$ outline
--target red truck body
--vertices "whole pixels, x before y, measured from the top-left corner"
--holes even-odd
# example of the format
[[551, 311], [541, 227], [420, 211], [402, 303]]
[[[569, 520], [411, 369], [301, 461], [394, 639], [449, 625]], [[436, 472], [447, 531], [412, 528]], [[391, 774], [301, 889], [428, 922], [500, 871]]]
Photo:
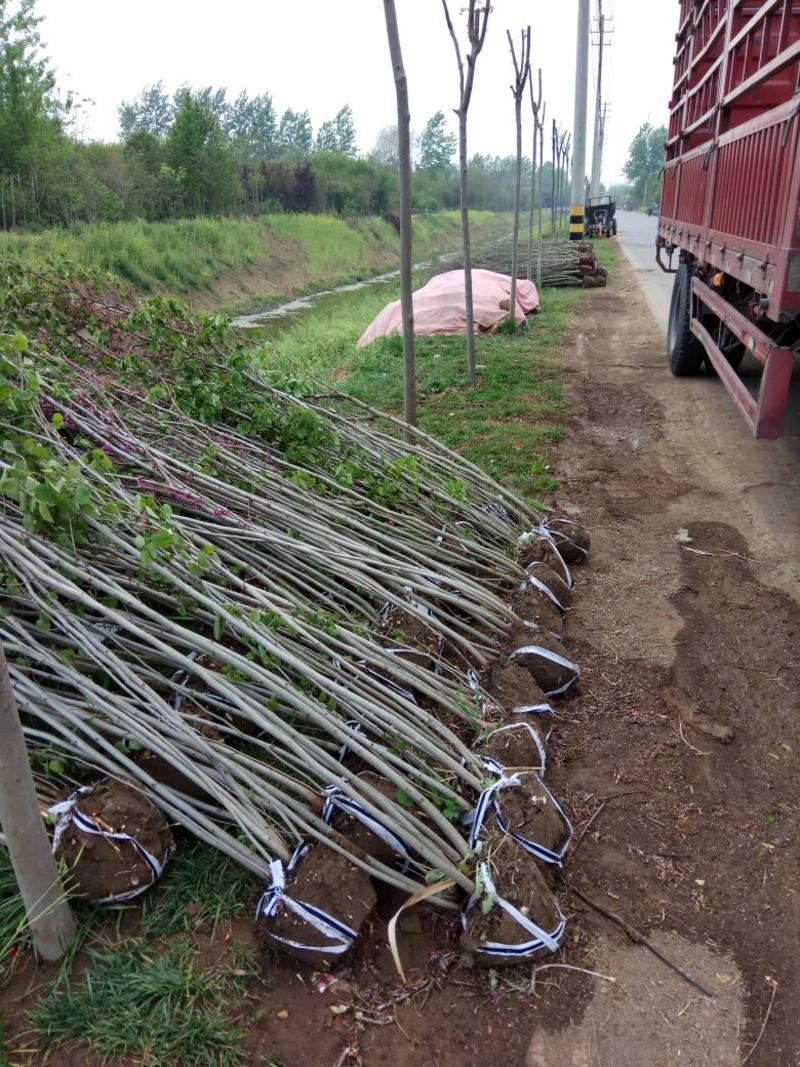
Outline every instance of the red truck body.
[[[781, 431], [792, 368], [792, 349], [796, 344], [794, 325], [800, 312], [800, 17], [799, 0], [681, 0], [658, 239], [660, 265], [664, 248], [691, 268], [691, 330], [758, 436], [776, 437]], [[732, 365], [731, 354], [739, 343], [765, 364], [759, 398], [751, 396]]]

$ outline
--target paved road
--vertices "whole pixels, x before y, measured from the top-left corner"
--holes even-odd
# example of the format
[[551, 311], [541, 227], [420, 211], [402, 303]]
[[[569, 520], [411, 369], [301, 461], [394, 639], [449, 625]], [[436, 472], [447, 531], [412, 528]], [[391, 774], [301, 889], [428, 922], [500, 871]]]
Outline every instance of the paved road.
[[655, 246], [658, 218], [634, 212], [619, 212], [618, 217], [619, 235], [622, 248], [636, 274], [647, 303], [657, 323], [666, 336], [668, 316], [673, 280], [673, 275], [665, 274], [655, 263]]
[[[675, 379], [668, 373], [664, 343], [645, 372], [648, 388], [660, 401], [670, 424], [678, 430], [697, 469], [721, 495], [736, 494], [744, 521], [741, 527], [754, 552], [763, 551], [775, 564], [768, 579], [798, 597], [800, 586], [796, 577], [800, 563], [800, 372], [795, 371], [783, 438], [773, 442], [754, 440], [741, 416], [716, 376], [708, 373], [689, 379]], [[618, 217], [620, 245], [633, 270], [650, 310], [665, 339], [673, 277], [662, 272], [654, 261], [657, 218], [622, 211]], [[742, 365], [742, 376], [754, 394], [758, 390], [760, 367], [748, 356]]]

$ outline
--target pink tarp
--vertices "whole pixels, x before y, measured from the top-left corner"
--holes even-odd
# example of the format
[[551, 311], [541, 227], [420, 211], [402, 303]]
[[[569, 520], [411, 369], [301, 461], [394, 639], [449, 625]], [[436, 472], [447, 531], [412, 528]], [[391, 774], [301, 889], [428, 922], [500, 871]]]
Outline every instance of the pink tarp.
[[[464, 271], [456, 270], [435, 276], [423, 287], [413, 294], [414, 326], [416, 334], [465, 334], [466, 328]], [[510, 305], [511, 276], [477, 268], [472, 271], [475, 332], [494, 332], [508, 318]], [[385, 307], [358, 340], [358, 347], [366, 346], [378, 338], [403, 332], [400, 300]], [[516, 300], [516, 322], [521, 323], [527, 314], [539, 309], [540, 303], [536, 287], [533, 283], [521, 279], [517, 281]]]

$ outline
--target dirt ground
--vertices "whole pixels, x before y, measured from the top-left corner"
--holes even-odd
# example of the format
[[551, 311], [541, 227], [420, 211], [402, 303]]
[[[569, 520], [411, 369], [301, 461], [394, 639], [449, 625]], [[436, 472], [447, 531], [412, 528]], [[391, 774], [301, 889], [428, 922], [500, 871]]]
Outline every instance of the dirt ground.
[[[558, 504], [594, 532], [591, 563], [580, 570], [565, 642], [583, 666], [579, 692], [561, 703], [548, 780], [573, 817], [581, 841], [565, 873], [560, 901], [571, 920], [561, 963], [606, 975], [606, 979], [560, 968], [539, 971], [532, 991], [532, 966], [493, 974], [463, 968], [451, 923], [431, 914], [409, 915], [400, 940], [410, 988], [396, 986], [381, 920], [342, 982], [319, 995], [297, 969], [282, 965], [265, 1004], [260, 1037], [287, 1067], [363, 1063], [365, 1067], [458, 1067], [478, 1063], [546, 1067], [733, 1067], [749, 1056], [769, 1009], [767, 1025], [748, 1061], [754, 1067], [795, 1067], [800, 1061], [796, 1007], [800, 1002], [800, 860], [799, 856], [800, 631], [798, 526], [792, 544], [776, 538], [770, 510], [759, 512], [751, 485], [742, 485], [703, 395], [716, 383], [679, 383], [665, 370], [664, 342], [622, 257], [609, 288], [588, 294], [565, 356], [571, 426], [553, 458], [563, 484]], [[570, 883], [648, 936], [715, 996], [709, 999], [569, 891]], [[788, 511], [795, 507], [798, 479], [783, 487]], [[749, 447], [745, 425], [731, 422], [729, 432]], [[773, 481], [768, 444], [763, 444], [764, 481]]]
[[[310, 966], [264, 957], [264, 983], [241, 1009], [250, 1063], [288, 1067], [463, 1067], [474, 1064], [516, 1067], [738, 1067], [748, 1056], [751, 1067], [796, 1067], [800, 1062], [800, 953], [800, 830], [800, 676], [799, 544], [776, 543], [771, 525], [754, 511], [731, 454], [726, 456], [694, 384], [675, 382], [664, 368], [663, 341], [622, 258], [609, 288], [588, 294], [565, 355], [571, 426], [552, 459], [563, 484], [558, 505], [593, 530], [591, 564], [580, 569], [565, 642], [583, 667], [580, 687], [560, 704], [548, 781], [573, 818], [579, 842], [564, 872], [559, 901], [570, 920], [563, 954], [511, 971], [476, 970], [463, 965], [453, 922], [421, 907], [401, 918], [399, 941], [409, 985], [398, 984], [386, 942], [386, 923], [399, 901], [383, 899], [357, 954], [333, 976], [315, 975]], [[706, 996], [570, 891], [570, 884], [636, 927], [714, 996]], [[57, 1053], [50, 1063], [96, 1067], [85, 1055]], [[26, 988], [24, 972], [4, 996], [4, 1008]], [[226, 948], [220, 932], [207, 946], [208, 960]], [[227, 931], [231, 940], [252, 937], [251, 923]], [[769, 479], [769, 445], [764, 445], [764, 480]], [[799, 485], [784, 486], [791, 508]]]
[[[458, 1067], [478, 1063], [546, 1067], [732, 1067], [742, 1062], [766, 1027], [748, 1062], [755, 1067], [791, 1067], [800, 1063], [796, 1008], [800, 1001], [799, 815], [800, 691], [798, 544], [777, 543], [769, 515], [759, 515], [700, 397], [710, 383], [677, 383], [664, 368], [664, 342], [622, 257], [610, 288], [589, 294], [565, 355], [571, 426], [554, 459], [564, 484], [558, 504], [594, 531], [592, 562], [580, 570], [566, 641], [582, 665], [583, 678], [577, 695], [560, 703], [549, 781], [580, 831], [593, 818], [566, 870], [560, 901], [571, 921], [561, 963], [606, 975], [606, 979], [557, 968], [539, 971], [532, 991], [532, 966], [495, 975], [462, 967], [452, 923], [429, 912], [401, 920], [401, 945], [410, 987], [397, 986], [385, 939], [389, 900], [361, 952], [336, 983], [320, 995], [307, 973], [282, 963], [262, 1004], [257, 1049], [270, 1050], [287, 1067], [359, 1063], [369, 1067]], [[709, 999], [569, 891], [570, 882], [647, 935], [715, 996]], [[770, 477], [769, 445], [763, 445], [765, 481]], [[798, 481], [784, 487], [791, 510]]]

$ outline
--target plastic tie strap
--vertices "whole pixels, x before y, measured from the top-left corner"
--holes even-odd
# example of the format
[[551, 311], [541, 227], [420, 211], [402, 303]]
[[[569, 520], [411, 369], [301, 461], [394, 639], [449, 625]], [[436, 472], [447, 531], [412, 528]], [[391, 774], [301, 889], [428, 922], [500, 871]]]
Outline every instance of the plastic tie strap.
[[52, 849], [56, 851], [70, 823], [83, 833], [99, 836], [110, 841], [128, 842], [132, 845], [139, 856], [147, 864], [151, 877], [147, 884], [122, 893], [112, 895], [92, 902], [100, 904], [122, 903], [136, 898], [150, 888], [160, 876], [171, 854], [171, 849], [166, 850], [163, 861], [160, 861], [137, 840], [127, 833], [102, 830], [93, 819], [78, 810], [77, 803], [81, 796], [87, 795], [94, 791], [92, 787], [85, 786], [78, 789], [65, 800], [52, 805], [48, 810], [48, 814], [57, 818], [54, 830]]
[[565, 843], [558, 852], [549, 849], [539, 843], [523, 837], [509, 830], [503, 818], [498, 796], [503, 790], [521, 786], [523, 780], [519, 771], [507, 776], [503, 767], [496, 761], [488, 759], [484, 761], [488, 769], [498, 774], [498, 779], [480, 794], [475, 810], [464, 818], [465, 823], [471, 826], [469, 842], [471, 851], [479, 852], [479, 839], [482, 828], [490, 809], [494, 809], [498, 828], [537, 859], [546, 864], [560, 867], [572, 841], [574, 832], [571, 823], [556, 799], [544, 783], [539, 775], [534, 772], [526, 772], [536, 778], [537, 783], [548, 800], [552, 803], [562, 820], [567, 833]]
[[580, 675], [580, 670], [577, 664], [541, 646], [532, 645], [521, 647], [512, 652], [509, 658], [527, 654], [534, 654], [572, 671], [574, 676], [566, 683], [560, 687], [544, 692], [548, 696], [555, 696], [565, 693], [574, 683]]
[[[529, 723], [522, 721], [518, 723], [507, 724], [490, 731], [487, 737], [487, 740], [495, 735], [522, 728], [527, 729], [534, 742], [540, 761], [540, 765], [538, 769], [543, 773], [546, 768], [546, 753], [539, 734], [537, 730]], [[500, 769], [500, 774], [505, 773], [505, 768], [496, 760], [489, 758], [485, 760], [487, 766], [491, 763]], [[494, 770], [494, 767], [489, 768]]]
[[280, 860], [273, 861], [269, 864], [271, 884], [262, 895], [257, 905], [255, 915], [256, 920], [274, 918], [283, 906], [309, 925], [331, 943], [324, 945], [310, 945], [280, 936], [270, 930], [270, 938], [292, 948], [329, 955], [340, 955], [348, 951], [357, 939], [357, 932], [316, 906], [294, 899], [285, 892], [286, 873], [291, 873], [307, 850], [308, 844], [301, 844], [295, 850], [286, 868]]
[[354, 818], [387, 844], [394, 851], [406, 858], [406, 867], [411, 857], [406, 843], [377, 817], [365, 809], [363, 805], [346, 794], [338, 786], [332, 785], [323, 790], [326, 800], [322, 813], [322, 819], [327, 825], [331, 825], [333, 815], [336, 809]]
[[[530, 917], [524, 914], [508, 901], [498, 895], [487, 864], [481, 862], [478, 869], [482, 885], [493, 900], [493, 906], [499, 906], [533, 939], [518, 945], [512, 945], [488, 941], [479, 945], [475, 951], [483, 955], [526, 959], [545, 951], [552, 953], [557, 951], [562, 941], [566, 926], [566, 921], [556, 900], [555, 904], [559, 919], [556, 929], [549, 933], [540, 928]], [[462, 913], [462, 926], [466, 931], [468, 923], [468, 915], [479, 899], [476, 893], [471, 897]]]

